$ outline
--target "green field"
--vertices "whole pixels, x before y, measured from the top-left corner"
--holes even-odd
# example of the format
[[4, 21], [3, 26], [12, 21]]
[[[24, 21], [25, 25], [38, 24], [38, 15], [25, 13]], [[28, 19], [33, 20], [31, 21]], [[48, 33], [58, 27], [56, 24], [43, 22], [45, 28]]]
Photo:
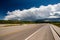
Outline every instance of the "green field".
[[58, 22], [56, 23], [50, 23], [55, 25], [59, 27], [60, 27], [60, 23]]
[[[60, 22], [56, 21], [48, 21], [48, 22], [40, 20], [38, 21], [24, 21], [12, 20], [0, 20], [0, 24], [20, 24], [20, 25], [23, 24], [34, 24], [39, 23], [37, 24], [42, 23], [50, 23], [55, 25], [59, 27], [60, 27]], [[11, 25], [7, 25], [9, 26]]]

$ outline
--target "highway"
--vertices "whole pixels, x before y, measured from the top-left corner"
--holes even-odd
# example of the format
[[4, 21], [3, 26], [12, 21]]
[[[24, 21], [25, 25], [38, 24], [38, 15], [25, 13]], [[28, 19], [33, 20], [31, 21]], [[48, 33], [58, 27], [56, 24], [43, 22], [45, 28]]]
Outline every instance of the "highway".
[[[24, 25], [12, 26], [12, 27], [11, 26], [10, 27], [2, 27], [0, 28], [0, 40], [60, 40], [60, 37], [57, 35], [60, 34], [59, 31], [60, 29], [58, 31], [57, 33], [54, 31], [54, 29], [57, 30], [57, 28], [55, 29], [55, 27], [52, 28], [53, 25], [44, 23], [43, 24], [24, 24]], [[54, 28], [54, 29], [53, 29]], [[58, 33], [58, 34], [57, 33]]]

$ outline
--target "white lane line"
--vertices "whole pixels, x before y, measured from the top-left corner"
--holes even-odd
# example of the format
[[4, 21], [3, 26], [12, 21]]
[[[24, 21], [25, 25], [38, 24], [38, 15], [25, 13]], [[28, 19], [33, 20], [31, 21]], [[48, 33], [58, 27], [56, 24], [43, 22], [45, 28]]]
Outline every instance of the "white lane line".
[[30, 38], [42, 29], [44, 27], [39, 28], [36, 32], [35, 32], [25, 39], [26, 40], [28, 40]]
[[54, 25], [52, 25], [52, 26], [58, 34], [60, 38], [60, 30], [59, 32], [60, 28]]
[[51, 25], [50, 27], [51, 29], [54, 37], [55, 39], [56, 40], [60, 40], [59, 36], [57, 34], [53, 29]]

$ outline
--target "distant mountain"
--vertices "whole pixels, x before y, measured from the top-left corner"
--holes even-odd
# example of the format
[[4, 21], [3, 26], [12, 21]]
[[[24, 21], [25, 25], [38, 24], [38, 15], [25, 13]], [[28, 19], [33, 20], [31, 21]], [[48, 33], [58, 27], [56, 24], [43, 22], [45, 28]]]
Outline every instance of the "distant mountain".
[[60, 18], [46, 18], [44, 19], [39, 19], [35, 21], [38, 22], [44, 22], [42, 21], [46, 22], [51, 21], [56, 22], [60, 21]]

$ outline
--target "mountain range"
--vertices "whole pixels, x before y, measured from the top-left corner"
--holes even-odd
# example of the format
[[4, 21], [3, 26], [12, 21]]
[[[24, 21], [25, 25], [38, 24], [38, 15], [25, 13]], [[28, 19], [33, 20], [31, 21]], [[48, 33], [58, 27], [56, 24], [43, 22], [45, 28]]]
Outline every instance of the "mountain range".
[[47, 21], [59, 22], [60, 20], [60, 18], [46, 18], [42, 19], [35, 20], [37, 21], [42, 21], [49, 22]]

